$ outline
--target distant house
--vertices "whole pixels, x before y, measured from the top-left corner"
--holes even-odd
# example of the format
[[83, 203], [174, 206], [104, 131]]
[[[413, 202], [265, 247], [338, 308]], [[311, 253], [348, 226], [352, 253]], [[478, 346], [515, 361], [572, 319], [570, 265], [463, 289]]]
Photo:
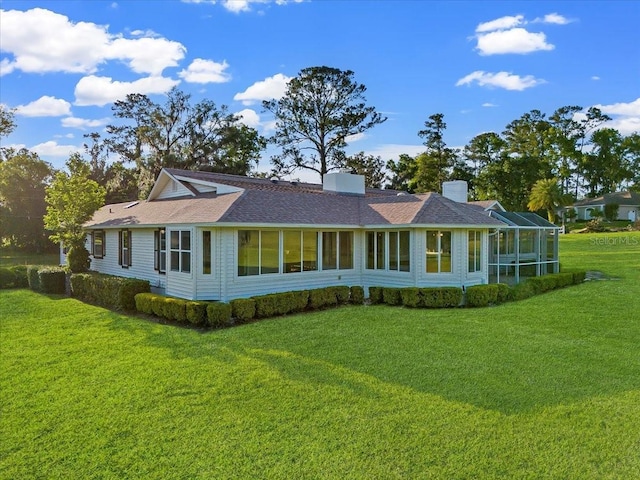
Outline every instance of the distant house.
[[444, 186], [444, 193], [410, 194], [403, 192], [365, 188], [364, 177], [343, 172], [326, 174], [322, 185], [172, 169], [163, 169], [159, 175], [147, 200], [103, 206], [85, 226], [92, 271], [149, 280], [155, 291], [182, 298], [225, 301], [262, 294], [337, 285], [384, 286], [404, 287], [453, 286], [463, 287], [495, 281], [518, 280], [520, 276], [558, 272], [557, 227], [532, 214], [545, 224], [541, 226], [522, 218], [513, 218], [500, 207], [498, 211], [467, 203], [465, 182], [450, 182]]
[[640, 194], [632, 191], [623, 191], [603, 195], [595, 198], [586, 198], [577, 202], [566, 208], [572, 208], [576, 213], [576, 218], [582, 220], [588, 220], [594, 218], [593, 211], [597, 210], [604, 212], [605, 205], [619, 205], [617, 220], [625, 220], [636, 221], [640, 216]]

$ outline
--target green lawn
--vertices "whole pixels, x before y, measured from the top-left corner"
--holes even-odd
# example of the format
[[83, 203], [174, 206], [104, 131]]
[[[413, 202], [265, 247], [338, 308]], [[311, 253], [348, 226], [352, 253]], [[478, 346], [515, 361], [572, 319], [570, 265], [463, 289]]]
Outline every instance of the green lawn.
[[381, 306], [353, 307], [264, 321], [235, 328], [202, 333], [123, 316], [67, 298], [40, 295], [24, 290], [0, 292], [0, 478], [297, 478], [498, 478], [627, 479], [640, 477], [640, 233], [566, 235], [561, 238], [561, 261], [564, 269], [598, 269], [614, 279], [592, 282], [493, 308], [419, 311]]

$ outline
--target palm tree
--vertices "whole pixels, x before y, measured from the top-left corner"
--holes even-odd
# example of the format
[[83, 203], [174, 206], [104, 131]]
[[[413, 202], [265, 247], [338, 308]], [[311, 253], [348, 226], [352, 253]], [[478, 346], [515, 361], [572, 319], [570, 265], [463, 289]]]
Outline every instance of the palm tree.
[[527, 205], [530, 211], [535, 211], [545, 209], [547, 212], [549, 222], [553, 223], [555, 219], [555, 209], [558, 207], [563, 205], [564, 201], [563, 195], [557, 178], [550, 179], [542, 179], [537, 181], [533, 186], [529, 197], [529, 201]]

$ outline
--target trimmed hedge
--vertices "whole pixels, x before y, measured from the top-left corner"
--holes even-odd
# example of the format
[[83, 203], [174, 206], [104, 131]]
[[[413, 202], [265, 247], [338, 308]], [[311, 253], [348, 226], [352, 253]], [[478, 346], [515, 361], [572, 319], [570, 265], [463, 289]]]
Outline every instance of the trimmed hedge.
[[499, 292], [497, 284], [484, 284], [482, 285], [477, 285], [471, 286], [466, 289], [466, 305], [470, 307], [485, 307], [492, 304], [496, 304], [498, 300], [498, 294]]
[[337, 304], [346, 304], [349, 302], [350, 294], [350, 290], [348, 286], [337, 286], [333, 287], [326, 287], [335, 295]]
[[495, 284], [498, 290], [497, 301], [497, 303], [503, 303], [509, 300], [510, 292], [510, 287], [506, 284], [500, 283], [496, 283], [498, 284]]
[[370, 287], [369, 288], [369, 299], [371, 304], [381, 304], [383, 301], [383, 287], [372, 286]]
[[149, 281], [96, 273], [71, 274], [71, 291], [73, 296], [81, 300], [97, 304], [104, 307], [116, 310], [122, 310], [129, 311], [136, 310], [135, 296], [139, 293], [146, 293], [150, 292]]
[[383, 287], [382, 292], [383, 302], [388, 305], [393, 306], [397, 306], [402, 304], [401, 289], [392, 287]]
[[14, 265], [10, 267], [0, 267], [0, 289], [7, 288], [29, 288], [29, 280], [27, 276], [27, 265]]
[[221, 327], [226, 325], [230, 323], [231, 319], [232, 311], [231, 305], [227, 303], [219, 302], [208, 303], [207, 310], [207, 318], [209, 325], [216, 327]]
[[362, 305], [364, 302], [365, 297], [364, 294], [364, 288], [360, 286], [354, 286], [350, 287], [350, 303], [356, 305]]
[[420, 289], [416, 287], [410, 287], [406, 288], [402, 288], [400, 291], [402, 302], [403, 305], [410, 308], [417, 308], [422, 306], [422, 298], [420, 293]]
[[235, 299], [230, 302], [232, 309], [232, 316], [237, 320], [241, 322], [247, 322], [254, 319], [256, 315], [256, 303], [255, 299], [251, 298], [241, 298], [239, 299]]
[[65, 292], [66, 273], [64, 268], [60, 267], [43, 267], [37, 270], [39, 288], [42, 293], [53, 294], [64, 294]]
[[39, 278], [38, 271], [41, 267], [36, 265], [32, 265], [27, 267], [27, 271], [28, 285], [30, 289], [36, 292], [40, 292], [41, 290]]
[[422, 297], [422, 306], [429, 308], [448, 308], [457, 307], [461, 304], [463, 297], [463, 292], [461, 288], [457, 287], [431, 287], [429, 288], [421, 288], [420, 293]]
[[210, 302], [196, 301], [186, 301], [186, 320], [190, 323], [194, 325], [205, 325], [207, 322], [207, 308]]
[[338, 300], [336, 293], [331, 286], [326, 288], [313, 289], [309, 291], [309, 307], [314, 310], [326, 308], [326, 307], [337, 306]]
[[134, 299], [135, 299], [136, 310], [142, 313], [150, 315], [154, 313], [152, 306], [153, 299], [158, 295], [151, 293], [140, 293], [135, 295]]

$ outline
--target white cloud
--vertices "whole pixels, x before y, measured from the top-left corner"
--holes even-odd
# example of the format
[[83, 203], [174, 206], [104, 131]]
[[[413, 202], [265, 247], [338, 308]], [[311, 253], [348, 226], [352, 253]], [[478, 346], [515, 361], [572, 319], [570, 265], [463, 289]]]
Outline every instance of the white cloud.
[[260, 116], [255, 110], [249, 109], [243, 109], [235, 114], [240, 117], [240, 121], [247, 126], [253, 128], [257, 128], [261, 126]]
[[245, 105], [250, 105], [263, 100], [278, 99], [285, 95], [287, 83], [292, 79], [280, 73], [257, 82], [247, 88], [244, 92], [238, 93], [234, 96], [234, 100], [241, 101]]
[[36, 8], [26, 11], [9, 10], [2, 12], [2, 28], [0, 32], [0, 42], [3, 51], [12, 56], [1, 60], [3, 74], [16, 70], [31, 73], [60, 72], [75, 73], [95, 73], [100, 65], [109, 60], [117, 60], [125, 62], [134, 72], [158, 75], [167, 67], [176, 66], [178, 61], [184, 58], [186, 50], [182, 44], [152, 35], [133, 39], [128, 39], [108, 32], [108, 26], [87, 22], [73, 22], [66, 16], [41, 8]]
[[142, 78], [132, 82], [127, 82], [115, 81], [109, 77], [102, 77], [91, 75], [82, 78], [76, 85], [75, 90], [76, 105], [85, 106], [93, 105], [102, 106], [115, 101], [124, 99], [126, 95], [135, 93], [144, 94], [161, 94], [167, 92], [180, 81], [164, 77], [150, 77]]
[[479, 86], [483, 86], [501, 88], [508, 90], [512, 90], [521, 91], [546, 82], [529, 75], [523, 77], [502, 71], [502, 72], [493, 73], [481, 71], [474, 71], [457, 81], [456, 86], [468, 85], [476, 82]]
[[488, 22], [480, 23], [476, 28], [476, 33], [490, 32], [490, 31], [510, 29], [516, 27], [524, 23], [524, 15], [518, 15], [514, 16], [505, 16]]
[[595, 76], [595, 75], [591, 77], [591, 80], [598, 81], [600, 80], [600, 77], [599, 76]]
[[401, 154], [406, 154], [413, 157], [425, 151], [424, 145], [414, 145], [392, 144], [382, 144], [364, 152], [368, 155], [379, 156], [384, 160], [398, 159]]
[[58, 157], [67, 157], [71, 154], [77, 152], [81, 152], [84, 150], [80, 147], [71, 145], [60, 145], [54, 141], [46, 141], [48, 142], [41, 143], [34, 146], [30, 147], [30, 150], [36, 153], [41, 156]]
[[13, 63], [7, 58], [2, 58], [0, 61], [0, 77], [11, 73], [15, 70], [15, 63]]
[[214, 4], [219, 3], [227, 10], [234, 13], [238, 13], [251, 11], [251, 4], [267, 4], [274, 3], [277, 5], [285, 5], [289, 3], [300, 3], [305, 0], [230, 0], [182, 0], [183, 3], [200, 4]]
[[16, 114], [28, 117], [51, 117], [71, 115], [71, 104], [65, 100], [56, 98], [51, 96], [43, 96], [38, 99], [26, 105], [20, 105], [16, 107]]
[[66, 117], [61, 120], [61, 126], [68, 128], [76, 128], [81, 130], [85, 130], [89, 128], [94, 128], [103, 126], [108, 124], [111, 118], [95, 119], [86, 119], [75, 117]]
[[628, 103], [617, 103], [609, 105], [602, 105], [600, 104], [594, 106], [599, 109], [604, 113], [610, 115], [636, 116], [640, 116], [640, 98]]
[[635, 133], [640, 133], [640, 117], [624, 117], [616, 119], [606, 123], [608, 124], [604, 125], [609, 128], [614, 128], [618, 130], [621, 134], [626, 136]]
[[508, 30], [493, 31], [489, 33], [478, 35], [477, 40], [477, 49], [481, 55], [512, 54], [525, 54], [537, 51], [546, 51], [555, 49], [554, 45], [547, 43], [545, 34], [541, 32], [539, 33], [532, 33], [523, 28], [513, 28]]
[[572, 22], [565, 17], [557, 13], [546, 14], [543, 18], [537, 18], [531, 23], [541, 23], [561, 25], [565, 25]]
[[488, 107], [488, 108], [492, 107], [496, 107], [499, 106], [490, 102], [486, 102], [482, 104], [482, 107]]
[[345, 142], [349, 144], [357, 142], [362, 140], [366, 138], [366, 134], [364, 133], [358, 133], [345, 137]]
[[143, 73], [155, 76], [160, 75], [165, 68], [177, 66], [179, 61], [183, 59], [186, 52], [186, 48], [178, 42], [169, 40], [162, 38], [152, 38], [145, 37], [133, 39], [116, 38], [109, 42], [105, 47], [105, 59], [121, 60], [126, 62], [131, 70], [137, 73]]
[[227, 73], [225, 71], [229, 66], [226, 61], [219, 63], [209, 60], [197, 58], [189, 65], [187, 69], [178, 73], [178, 76], [189, 83], [198, 83], [202, 84], [209, 83], [224, 83], [231, 80], [231, 76]]

